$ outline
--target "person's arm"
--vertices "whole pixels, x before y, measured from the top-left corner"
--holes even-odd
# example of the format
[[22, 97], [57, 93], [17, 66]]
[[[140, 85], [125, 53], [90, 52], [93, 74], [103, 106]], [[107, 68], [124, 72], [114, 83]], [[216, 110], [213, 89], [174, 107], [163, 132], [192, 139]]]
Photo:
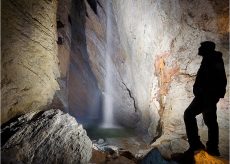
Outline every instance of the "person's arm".
[[193, 92], [195, 96], [203, 96], [205, 91], [204, 92], [205, 85], [204, 87], [205, 83], [205, 74], [206, 70], [205, 65], [206, 64], [204, 60], [204, 58], [201, 63], [201, 65], [197, 73], [194, 85], [193, 86]]
[[226, 92], [227, 80], [226, 74], [225, 71], [223, 59], [221, 57], [221, 59], [216, 65], [217, 74], [218, 82], [219, 88], [218, 86], [219, 90], [219, 97], [222, 98], [223, 98]]

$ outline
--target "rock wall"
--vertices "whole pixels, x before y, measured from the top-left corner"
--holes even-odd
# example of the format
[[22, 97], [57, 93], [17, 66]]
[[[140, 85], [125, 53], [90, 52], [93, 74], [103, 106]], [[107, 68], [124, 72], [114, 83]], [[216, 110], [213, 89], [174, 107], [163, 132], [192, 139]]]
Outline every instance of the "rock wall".
[[[139, 119], [138, 116], [138, 111], [136, 107], [135, 100], [133, 99], [132, 92], [125, 82], [123, 78], [119, 69], [124, 70], [124, 63], [126, 55], [121, 43], [118, 28], [118, 24], [116, 23], [114, 11], [112, 7], [111, 11], [107, 9], [107, 1], [103, 0], [97, 1], [87, 1], [86, 4], [87, 19], [86, 20], [86, 41], [87, 49], [89, 57], [89, 63], [92, 70], [98, 83], [98, 86], [104, 97], [105, 88], [104, 84], [106, 79], [106, 65], [105, 61], [106, 57], [106, 45], [107, 43], [106, 38], [107, 14], [111, 13], [111, 25], [112, 23], [111, 31], [112, 41], [111, 39], [112, 48], [110, 56], [113, 62], [111, 64], [111, 78], [112, 76], [111, 84], [113, 87], [115, 92], [111, 93], [114, 99], [113, 108], [114, 106], [114, 116], [118, 123], [127, 127], [135, 127]], [[97, 7], [92, 7], [93, 2], [97, 2], [93, 4]], [[103, 98], [102, 96], [102, 102]]]
[[[57, 16], [58, 22], [61, 26], [58, 29], [58, 37], [61, 43], [57, 45], [59, 50], [58, 54], [60, 65], [61, 76], [60, 83], [61, 90], [57, 95], [66, 106], [69, 113], [74, 116], [85, 125], [95, 125], [95, 121], [99, 124], [102, 120], [102, 108], [104, 87], [104, 83], [106, 75], [105, 64], [106, 38], [106, 1], [102, 0], [98, 1], [92, 0], [75, 1], [68, 0], [59, 2]], [[134, 101], [130, 89], [123, 82], [116, 68], [121, 63], [116, 61], [124, 60], [124, 51], [120, 43], [118, 31], [114, 14], [112, 14], [113, 32], [113, 50], [114, 54], [112, 54], [114, 62], [112, 68], [113, 84], [116, 91], [115, 98], [115, 116], [121, 125], [135, 127], [138, 119]]]
[[87, 2], [82, 0], [83, 1], [72, 1], [71, 4], [70, 16], [69, 18], [71, 21], [71, 44], [70, 63], [68, 84], [69, 94], [68, 92], [69, 104], [69, 112], [73, 115], [77, 117], [79, 121], [89, 125], [91, 120], [94, 124], [100, 118], [97, 116], [100, 112], [100, 102], [101, 92], [99, 91], [97, 81], [94, 75], [90, 66], [89, 53], [87, 48], [88, 44], [86, 40], [87, 36], [86, 31], [86, 23], [88, 14], [86, 10], [86, 6]]
[[[68, 101], [68, 88], [69, 70], [70, 60], [71, 32], [71, 28], [69, 12], [71, 8], [71, 0], [61, 0], [63, 1], [58, 1], [57, 14], [57, 40], [58, 50], [57, 54], [59, 62], [60, 78], [58, 79], [59, 87], [60, 85], [60, 90], [56, 92], [52, 108], [57, 108], [61, 109], [61, 108], [67, 111], [68, 111], [69, 106]], [[56, 99], [57, 105], [55, 102]]]
[[[183, 113], [193, 98], [192, 87], [195, 79], [196, 73], [200, 65], [201, 57], [197, 56], [198, 49], [202, 41], [211, 40], [217, 44], [217, 50], [223, 52], [223, 57], [228, 78], [229, 80], [229, 47], [228, 34], [229, 36], [228, 19], [229, 1], [223, 1], [220, 3], [216, 1], [195, 1], [177, 0], [168, 2], [159, 0], [155, 1], [150, 0], [146, 1], [139, 1], [125, 0], [115, 1], [113, 2], [120, 39], [127, 56], [126, 61], [119, 61], [124, 64], [124, 70], [117, 67], [126, 84], [130, 89], [141, 114], [141, 127], [147, 130], [148, 135], [152, 141], [159, 140], [153, 145], [167, 145], [164, 150], [165, 155], [177, 149], [183, 151], [187, 148], [186, 141], [182, 138], [186, 138], [183, 119]], [[228, 117], [229, 110], [228, 107], [229, 103], [228, 99], [229, 91], [228, 87], [225, 98], [219, 102], [218, 118], [220, 130], [220, 148], [223, 155], [228, 156], [228, 139], [229, 135], [224, 132], [229, 130]], [[207, 140], [207, 129], [205, 129], [201, 118], [198, 118], [200, 128], [201, 126], [201, 137]]]
[[59, 87], [56, 80], [59, 75], [57, 55], [56, 32], [56, 20], [57, 0], [43, 0], [39, 1], [35, 0], [28, 1], [24, 0], [4, 0], [2, 3], [2, 48], [2, 60], [1, 65], [2, 69], [1, 90], [2, 95], [1, 110], [1, 122], [4, 122], [17, 115], [33, 110], [39, 110], [44, 109], [47, 104], [51, 103], [54, 93]]

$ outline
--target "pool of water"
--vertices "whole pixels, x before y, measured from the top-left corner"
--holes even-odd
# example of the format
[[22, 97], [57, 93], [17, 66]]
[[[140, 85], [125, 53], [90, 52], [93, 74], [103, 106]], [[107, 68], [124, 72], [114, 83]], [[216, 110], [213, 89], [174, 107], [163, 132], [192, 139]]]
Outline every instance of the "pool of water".
[[119, 127], [115, 128], [109, 128], [93, 127], [89, 127], [85, 130], [87, 131], [87, 135], [92, 139], [107, 138], [117, 138], [121, 137], [119, 138], [130, 137], [135, 136], [135, 130], [133, 129]]

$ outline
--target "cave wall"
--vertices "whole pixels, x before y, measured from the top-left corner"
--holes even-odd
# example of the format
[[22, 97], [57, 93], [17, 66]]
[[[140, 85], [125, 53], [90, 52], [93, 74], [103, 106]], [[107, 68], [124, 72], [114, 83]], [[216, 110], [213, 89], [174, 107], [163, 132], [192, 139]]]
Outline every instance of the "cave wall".
[[[223, 52], [223, 56], [227, 75], [229, 80], [229, 28], [228, 1], [182, 0], [167, 1], [155, 0], [138, 1], [128, 0], [112, 0], [112, 51], [112, 84], [114, 88], [114, 112], [116, 120], [122, 125], [137, 129], [147, 142], [155, 141], [153, 145], [157, 145], [166, 156], [177, 149], [183, 151], [187, 145], [183, 119], [183, 113], [193, 98], [192, 87], [202, 58], [196, 55], [200, 42], [207, 40], [213, 40], [217, 45], [217, 50]], [[3, 0], [2, 5], [2, 57], [2, 123], [15, 116], [33, 110], [45, 109], [50, 102], [55, 107], [62, 107], [82, 123], [93, 124], [101, 121], [105, 77], [106, 19], [108, 12], [106, 8], [107, 0], [64, 0], [58, 2], [54, 0], [24, 1]], [[229, 86], [226, 95], [218, 104], [218, 118], [220, 129], [220, 135], [221, 153], [228, 157], [229, 103]], [[201, 137], [207, 139], [207, 131], [201, 117], [198, 117]]]
[[29, 111], [45, 109], [44, 108], [52, 101], [55, 91], [60, 88], [56, 80], [59, 75], [57, 55], [56, 32], [56, 20], [57, 0], [39, 0], [41, 1], [33, 0], [29, 1], [25, 0], [2, 0], [1, 28], [2, 39], [1, 68], [1, 92], [2, 96], [1, 107], [1, 123], [5, 122], [14, 116], [25, 113]]
[[[229, 79], [229, 73], [228, 69], [229, 65], [228, 17], [228, 1], [216, 2], [218, 1], [196, 1], [176, 0], [171, 2], [161, 1], [142, 1], [122, 0], [116, 1], [114, 0], [112, 12], [112, 33], [113, 39], [112, 68], [112, 75], [113, 79], [111, 84], [116, 92], [113, 93], [115, 110], [114, 112], [116, 120], [124, 126], [136, 128], [140, 134], [145, 138], [147, 142], [156, 141], [155, 144], [165, 141], [166, 145], [164, 150], [168, 149], [168, 145], [172, 144], [167, 137], [175, 138], [176, 144], [181, 143], [185, 143], [183, 148], [182, 144], [174, 147], [182, 147], [181, 150], [185, 149], [187, 145], [183, 119], [183, 113], [193, 98], [192, 87], [202, 58], [197, 55], [198, 48], [203, 40], [211, 40], [215, 42], [217, 46], [217, 50], [223, 52], [223, 56], [227, 75]], [[72, 36], [71, 42], [70, 69], [68, 86], [69, 92], [69, 108], [73, 115], [84, 117], [91, 114], [94, 117], [98, 118], [102, 116], [100, 111], [103, 98], [105, 76], [106, 22], [107, 9], [105, 0], [85, 0], [77, 2], [79, 13], [71, 12], [75, 18], [76, 25], [71, 25], [71, 35], [76, 32], [75, 38]], [[228, 131], [228, 102], [229, 87], [227, 91], [225, 98], [220, 100], [218, 107], [218, 117], [221, 134], [222, 151], [228, 153], [228, 134], [224, 131]], [[201, 135], [205, 140], [207, 131], [201, 117], [198, 117], [199, 128], [201, 126]], [[94, 102], [90, 102], [93, 98]]]
[[[229, 80], [229, 45], [228, 36], [229, 32], [228, 27], [228, 1], [216, 2], [218, 1], [196, 1], [176, 0], [171, 2], [150, 0], [146, 1], [118, 0], [120, 1], [113, 0], [112, 21], [113, 50], [112, 57], [112, 75], [113, 79], [111, 84], [116, 92], [113, 93], [115, 110], [114, 112], [116, 120], [121, 124], [127, 127], [132, 127], [137, 129], [147, 142], [152, 142], [159, 147], [162, 153], [166, 156], [175, 151], [183, 151], [188, 147], [183, 119], [183, 113], [193, 98], [192, 88], [201, 59], [197, 54], [201, 42], [207, 40], [213, 40], [216, 44], [216, 49], [222, 52], [225, 64], [226, 72]], [[97, 84], [103, 96], [104, 88], [104, 82], [106, 74], [105, 70], [106, 18], [107, 12], [105, 0], [100, 0], [96, 1], [85, 1], [86, 10], [85, 21], [85, 39], [89, 65], [97, 81]], [[220, 129], [220, 148], [223, 155], [228, 156], [228, 106], [229, 87], [227, 91], [225, 98], [220, 100], [218, 107], [218, 118]], [[198, 116], [198, 121], [201, 137], [204, 142], [207, 138], [207, 130], [203, 122], [202, 117]]]
[[58, 44], [57, 56], [59, 61], [58, 65], [59, 63], [60, 78], [58, 78], [58, 82], [61, 89], [57, 91], [54, 97], [54, 99], [52, 103], [52, 107], [62, 109], [68, 112], [69, 105], [68, 100], [68, 87], [69, 71], [71, 47], [71, 20], [70, 16], [71, 4], [71, 0], [62, 0], [58, 2], [56, 14], [57, 32], [57, 46]]
[[[101, 97], [101, 91], [99, 90], [97, 81], [90, 65], [88, 45], [91, 44], [87, 40], [87, 34], [86, 30], [93, 27], [87, 27], [87, 19], [89, 19], [89, 15], [86, 8], [91, 8], [88, 1], [82, 0], [79, 1], [71, 0], [58, 1], [57, 20], [58, 30], [58, 51], [59, 65], [61, 76], [59, 80], [60, 88], [56, 95], [57, 99], [61, 101], [64, 107], [64, 109], [86, 126], [100, 121]], [[101, 24], [96, 19], [97, 26]], [[94, 34], [98, 32], [95, 29]]]
[[111, 64], [111, 75], [112, 79], [110, 85], [112, 85], [115, 92], [111, 93], [114, 99], [113, 107], [114, 109], [114, 116], [118, 123], [124, 126], [129, 127], [136, 128], [139, 120], [139, 115], [138, 111], [136, 107], [135, 101], [132, 96], [132, 91], [128, 87], [124, 81], [123, 77], [120, 73], [118, 68], [124, 69], [124, 63], [126, 55], [121, 43], [118, 29], [118, 25], [116, 21], [114, 12], [113, 8], [109, 11], [107, 7], [107, 0], [100, 0], [96, 2], [96, 10], [92, 5], [92, 1], [86, 1], [86, 10], [87, 14], [86, 25], [86, 37], [87, 49], [89, 57], [89, 63], [92, 70], [98, 83], [98, 87], [102, 93], [102, 102], [105, 90], [106, 70], [106, 65], [105, 61], [106, 57], [106, 43], [107, 45], [106, 36], [106, 25], [108, 12], [112, 12], [111, 13], [111, 21], [110, 19], [112, 25], [110, 30], [111, 32], [112, 41], [111, 39], [112, 48], [110, 56], [113, 62]]
[[[124, 69], [117, 67], [127, 86], [130, 88], [138, 108], [141, 114], [140, 126], [146, 130], [143, 134], [148, 133], [147, 140], [157, 141], [152, 145], [158, 145], [161, 151], [164, 155], [169, 157], [171, 151], [184, 151], [188, 146], [186, 138], [183, 116], [184, 111], [190, 103], [194, 96], [192, 92], [192, 88], [201, 59], [197, 54], [201, 42], [207, 40], [213, 40], [216, 44], [216, 49], [222, 52], [226, 71], [229, 80], [229, 42], [228, 38], [229, 32], [228, 26], [229, 18], [228, 14], [229, 8], [229, 1], [198, 1], [180, 0], [168, 1], [154, 0], [142, 1], [123, 0], [113, 2], [120, 39], [127, 56], [124, 62]], [[221, 99], [218, 105], [218, 118], [220, 130], [220, 148], [221, 152], [224, 156], [228, 156], [229, 120], [228, 116], [229, 110], [228, 108], [229, 104], [229, 87], [227, 87], [227, 92], [224, 99]], [[203, 122], [202, 117], [198, 116], [198, 120], [200, 129], [200, 134], [203, 141], [207, 140], [207, 130]]]
[[[58, 36], [62, 42], [58, 46], [58, 51], [59, 65], [61, 74], [61, 78], [59, 79], [60, 89], [57, 93], [58, 100], [61, 100], [69, 113], [77, 118], [79, 122], [83, 123], [85, 126], [99, 124], [102, 120], [103, 115], [102, 110], [105, 77], [106, 75], [105, 65], [106, 37], [106, 13], [107, 15], [106, 4], [107, 1], [103, 0], [98, 1], [92, 0], [86, 0], [76, 1], [66, 0], [58, 3], [57, 19], [57, 23], [61, 22], [62, 26], [58, 30]], [[135, 103], [131, 91], [122, 80], [118, 70], [116, 69], [121, 63], [116, 61], [124, 60], [124, 51], [122, 46], [120, 43], [118, 30], [114, 14], [112, 14], [112, 21], [113, 27], [112, 31], [113, 41], [112, 40], [113, 52], [112, 57], [114, 62], [112, 63], [113, 70], [112, 68], [113, 85], [116, 91], [113, 96], [115, 97], [115, 116], [120, 124], [130, 127], [136, 127], [136, 123], [138, 119], [137, 109], [135, 107]]]

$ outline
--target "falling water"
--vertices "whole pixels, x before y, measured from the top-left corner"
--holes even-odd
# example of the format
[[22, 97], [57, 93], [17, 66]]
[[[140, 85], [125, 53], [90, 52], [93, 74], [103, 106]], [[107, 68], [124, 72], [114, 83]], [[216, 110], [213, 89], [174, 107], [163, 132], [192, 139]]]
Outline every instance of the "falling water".
[[112, 47], [112, 32], [111, 13], [112, 4], [111, 0], [107, 0], [107, 7], [106, 11], [107, 15], [106, 36], [106, 52], [105, 66], [106, 70], [105, 85], [104, 99], [103, 110], [103, 122], [102, 127], [105, 128], [111, 128], [115, 127], [113, 113], [113, 98], [112, 71], [112, 65], [111, 56], [113, 52]]

